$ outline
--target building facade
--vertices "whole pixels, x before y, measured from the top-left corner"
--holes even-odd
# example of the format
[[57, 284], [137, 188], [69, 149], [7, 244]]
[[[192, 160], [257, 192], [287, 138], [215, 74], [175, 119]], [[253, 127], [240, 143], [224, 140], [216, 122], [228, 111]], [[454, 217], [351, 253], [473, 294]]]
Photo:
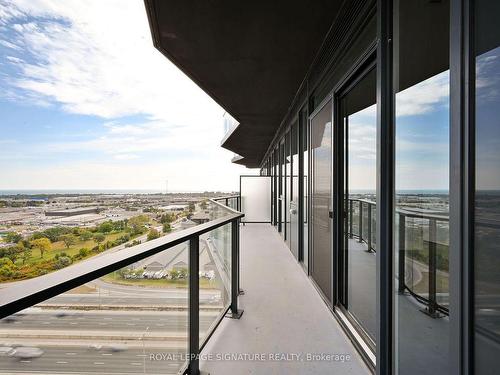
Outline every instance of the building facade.
[[[241, 156], [234, 162], [261, 169], [261, 175], [272, 176], [272, 223], [331, 311], [351, 337], [369, 365], [381, 374], [494, 374], [500, 366], [500, 257], [498, 241], [500, 237], [500, 126], [497, 121], [500, 84], [500, 30], [496, 21], [500, 13], [500, 3], [486, 0], [393, 0], [263, 4], [235, 7], [189, 5], [166, 16], [168, 6], [152, 0], [146, 2], [155, 45], [232, 115], [239, 124], [225, 135], [222, 146]], [[205, 22], [193, 30], [184, 30], [174, 18], [204, 10]], [[219, 19], [227, 20], [222, 26], [210, 24]], [[210, 35], [195, 42], [195, 35]], [[233, 27], [231, 36], [223, 33]]]

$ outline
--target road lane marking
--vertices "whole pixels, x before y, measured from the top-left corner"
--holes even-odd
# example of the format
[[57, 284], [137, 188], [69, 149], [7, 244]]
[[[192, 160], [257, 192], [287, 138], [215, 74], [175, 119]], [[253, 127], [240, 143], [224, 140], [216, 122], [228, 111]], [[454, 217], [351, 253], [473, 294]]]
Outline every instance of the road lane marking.
[[140, 357], [147, 357], [147, 355], [145, 354], [138, 354], [135, 356]]
[[94, 365], [104, 365], [104, 362], [94, 362]]
[[140, 366], [143, 364], [138, 362], [137, 362], [133, 362], [129, 364], [136, 366]]
[[63, 361], [57, 361], [56, 364], [66, 364], [69, 362]]
[[30, 360], [22, 360], [20, 362], [25, 363], [29, 363], [32, 361]]
[[112, 356], [112, 353], [103, 353], [100, 355], [105, 356]]
[[68, 352], [64, 354], [68, 355], [75, 355], [78, 353], [74, 352]]

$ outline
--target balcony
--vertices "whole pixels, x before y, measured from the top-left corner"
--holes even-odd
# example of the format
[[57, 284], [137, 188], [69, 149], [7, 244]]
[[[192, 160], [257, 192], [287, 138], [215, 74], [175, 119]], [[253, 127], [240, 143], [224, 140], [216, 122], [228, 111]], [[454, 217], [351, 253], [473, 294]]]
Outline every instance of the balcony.
[[[301, 361], [291, 357], [287, 360], [201, 361], [201, 369], [213, 374], [319, 374], [323, 373], [340, 374], [369, 374], [370, 372], [337, 322], [275, 229], [267, 224], [247, 224], [241, 228], [241, 286], [246, 294], [240, 296], [240, 306], [245, 312], [241, 320], [224, 320], [206, 347], [206, 353], [262, 354], [299, 354]], [[307, 354], [338, 354], [341, 358], [334, 360], [318, 359], [307, 361]]]
[[[272, 226], [265, 224], [239, 224], [242, 215], [234, 209], [242, 206], [239, 197], [226, 197], [210, 202], [211, 221], [176, 232], [134, 247], [102, 253], [90, 259], [49, 274], [5, 286], [1, 292], [0, 353], [0, 374], [25, 373], [130, 374], [199, 373], [200, 368], [213, 374], [276, 373], [315, 374], [325, 372], [344, 374], [366, 374], [370, 373], [350, 342]], [[167, 280], [154, 269], [156, 263], [172, 263], [171, 278]], [[245, 293], [238, 298], [239, 282]]]

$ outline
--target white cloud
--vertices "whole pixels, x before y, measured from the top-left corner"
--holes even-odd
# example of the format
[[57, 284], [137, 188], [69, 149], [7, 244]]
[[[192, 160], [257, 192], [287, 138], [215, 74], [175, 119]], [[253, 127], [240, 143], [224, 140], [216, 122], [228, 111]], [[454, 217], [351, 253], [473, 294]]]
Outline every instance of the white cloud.
[[449, 102], [449, 71], [445, 71], [400, 92], [396, 94], [396, 117], [403, 116], [420, 115], [432, 112], [438, 108], [444, 106], [448, 106]]
[[[85, 151], [108, 154], [121, 166], [120, 173], [111, 172], [107, 165], [94, 165], [91, 169], [82, 164], [78, 167], [86, 171], [88, 181], [95, 183], [96, 188], [113, 184], [134, 159], [143, 161], [145, 153], [166, 150], [182, 153], [199, 153], [199, 158], [194, 157], [173, 163], [166, 159], [150, 161], [159, 165], [169, 165], [170, 174], [181, 180], [180, 185], [188, 187], [187, 180], [195, 184], [190, 190], [204, 190], [203, 185], [212, 181], [186, 178], [185, 170], [191, 170], [194, 174], [215, 173], [220, 180], [223, 170], [229, 174], [227, 182], [248, 171], [230, 164], [231, 153], [220, 148], [220, 141], [223, 135], [223, 110], [208, 96], [153, 47], [143, 2], [139, 0], [68, 0], [62, 1], [40, 0], [18, 0], [0, 2], [0, 17], [5, 28], [15, 35], [12, 39], [0, 41], [5, 46], [28, 53], [24, 60], [8, 59], [23, 72], [19, 77], [8, 77], [8, 83], [17, 90], [7, 90], [3, 95], [11, 100], [28, 101], [35, 105], [59, 105], [65, 112], [102, 117], [105, 134], [90, 140], [38, 145], [38, 153], [57, 153]], [[58, 187], [69, 187], [79, 180], [69, 168], [57, 168], [50, 174], [63, 173], [76, 179], [64, 178], [65, 184]], [[153, 177], [135, 172], [129, 173], [137, 177], [125, 179], [129, 185], [135, 184], [139, 175], [149, 182]], [[132, 115], [141, 115], [142, 123], [125, 122], [119, 118]], [[147, 171], [163, 180], [165, 173], [164, 168], [158, 167]], [[15, 187], [31, 187], [31, 179], [26, 179]], [[102, 167], [106, 173], [96, 167]]]

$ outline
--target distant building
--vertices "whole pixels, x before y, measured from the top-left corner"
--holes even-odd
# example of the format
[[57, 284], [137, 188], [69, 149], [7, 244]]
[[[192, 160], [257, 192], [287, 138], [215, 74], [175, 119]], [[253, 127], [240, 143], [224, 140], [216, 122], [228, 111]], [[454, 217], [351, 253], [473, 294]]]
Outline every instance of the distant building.
[[201, 224], [210, 221], [210, 214], [207, 212], [197, 212], [190, 217], [190, 220], [198, 224]]
[[188, 268], [188, 264], [185, 262], [181, 260], [173, 265], [173, 270], [179, 270]]
[[197, 225], [198, 224], [193, 221], [185, 218], [180, 222], [180, 225], [181, 229], [184, 229], [192, 227]]
[[99, 213], [99, 208], [97, 207], [82, 207], [80, 208], [76, 208], [60, 210], [49, 211], [45, 211], [45, 216], [57, 216], [64, 217], [75, 216], [79, 215], [95, 213], [95, 214]]
[[160, 207], [160, 209], [165, 211], [172, 212], [181, 212], [187, 209], [188, 205], [182, 204], [171, 204], [173, 205], [169, 205]]
[[156, 272], [161, 271], [166, 267], [160, 263], [156, 261], [153, 262], [145, 266], [145, 269], [149, 272]]

